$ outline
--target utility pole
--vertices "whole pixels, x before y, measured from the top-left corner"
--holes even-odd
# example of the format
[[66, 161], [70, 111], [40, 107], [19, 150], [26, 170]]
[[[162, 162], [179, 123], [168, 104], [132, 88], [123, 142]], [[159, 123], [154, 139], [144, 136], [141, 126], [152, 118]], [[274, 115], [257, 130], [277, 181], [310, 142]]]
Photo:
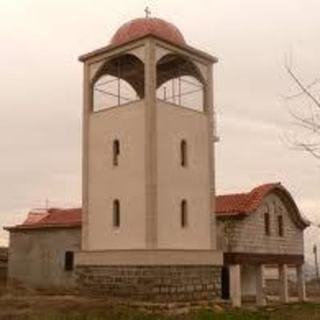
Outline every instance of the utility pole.
[[315, 264], [316, 276], [317, 281], [319, 281], [319, 273], [318, 258], [318, 254], [317, 245], [315, 244], [314, 243], [313, 250], [315, 260]]

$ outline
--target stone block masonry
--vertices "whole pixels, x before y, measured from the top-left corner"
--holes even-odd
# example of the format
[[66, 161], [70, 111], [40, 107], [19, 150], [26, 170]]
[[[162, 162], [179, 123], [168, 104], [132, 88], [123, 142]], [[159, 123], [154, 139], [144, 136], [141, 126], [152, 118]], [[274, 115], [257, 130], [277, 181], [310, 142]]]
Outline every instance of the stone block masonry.
[[123, 298], [129, 298], [130, 300], [154, 302], [180, 302], [201, 301], [212, 300], [220, 297], [221, 289], [221, 267], [209, 265], [195, 265], [137, 266], [84, 266], [78, 265], [76, 268], [77, 280], [80, 291], [89, 294], [109, 296]]

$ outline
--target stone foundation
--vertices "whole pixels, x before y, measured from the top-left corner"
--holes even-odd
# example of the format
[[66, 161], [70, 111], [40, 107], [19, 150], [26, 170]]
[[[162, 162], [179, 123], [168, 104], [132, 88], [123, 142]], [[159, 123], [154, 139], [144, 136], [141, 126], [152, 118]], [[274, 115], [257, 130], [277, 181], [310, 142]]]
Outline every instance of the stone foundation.
[[129, 298], [130, 300], [160, 302], [197, 301], [210, 300], [221, 297], [221, 266], [201, 265], [141, 266], [85, 266], [77, 265], [76, 270], [78, 285], [80, 290], [87, 294], [108, 295], [121, 298]]

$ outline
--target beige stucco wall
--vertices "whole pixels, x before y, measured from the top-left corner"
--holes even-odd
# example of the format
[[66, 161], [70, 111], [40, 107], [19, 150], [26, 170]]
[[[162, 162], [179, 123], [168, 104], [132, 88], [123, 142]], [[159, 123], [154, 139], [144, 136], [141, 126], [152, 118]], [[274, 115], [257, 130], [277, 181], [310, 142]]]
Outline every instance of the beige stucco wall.
[[[157, 173], [158, 197], [157, 201], [158, 211], [158, 244], [159, 248], [169, 248], [210, 249], [210, 174], [208, 148], [208, 123], [206, 114], [181, 107], [175, 106], [161, 101], [157, 101], [157, 128], [158, 164]], [[181, 228], [180, 219], [180, 203], [182, 199], [186, 199], [188, 203], [188, 226], [185, 228]], [[181, 167], [180, 162], [180, 143], [183, 138], [187, 143], [188, 162], [187, 167]]]
[[[265, 197], [263, 202], [257, 211], [240, 220], [232, 219], [231, 222], [226, 222], [218, 218], [218, 222], [217, 226], [218, 230], [218, 244], [221, 249], [225, 251], [255, 253], [286, 254], [303, 254], [303, 231], [297, 227], [288, 211], [289, 210], [279, 196], [275, 193], [271, 193]], [[265, 205], [269, 205], [270, 221], [270, 225], [271, 235], [265, 235], [264, 222]], [[280, 209], [283, 213], [284, 236], [280, 237], [278, 234], [277, 215]]]
[[64, 270], [65, 256], [65, 251], [73, 251], [75, 252], [80, 250], [81, 232], [80, 228], [69, 229], [63, 229], [51, 228], [53, 229], [33, 230], [10, 232], [9, 260], [8, 265], [8, 274], [9, 282], [22, 284], [28, 287], [45, 288], [51, 289], [56, 288], [72, 288], [76, 285], [74, 272]]
[[[112, 50], [108, 53], [99, 53], [86, 62], [84, 68], [83, 187], [83, 228], [82, 251], [136, 249], [216, 249], [215, 236], [215, 222], [210, 226], [211, 199], [210, 192], [214, 193], [214, 185], [212, 141], [212, 124], [209, 120], [212, 115], [213, 102], [211, 61], [207, 60], [200, 55], [179, 49], [165, 44], [166, 51], [185, 55], [194, 60], [208, 82], [205, 94], [206, 111], [202, 113], [168, 104], [156, 100], [156, 70], [155, 66], [159, 41], [151, 37], [144, 40], [144, 46], [139, 48], [139, 55], [145, 62], [145, 100], [96, 112], [91, 111], [91, 95], [90, 80], [93, 74], [106, 58], [113, 56]], [[189, 166], [181, 169], [179, 157], [181, 138], [187, 139], [189, 152]], [[112, 207], [114, 199], [119, 199], [121, 208], [121, 227], [116, 229], [112, 225]], [[180, 203], [182, 199], [188, 200], [188, 228], [182, 229], [180, 223]], [[114, 168], [112, 164], [112, 141], [119, 138], [121, 146], [119, 166]], [[98, 63], [93, 69], [91, 62]]]
[[[144, 101], [141, 101], [89, 114], [88, 154], [88, 250], [119, 249], [133, 249], [145, 247], [145, 146], [144, 123], [145, 106]], [[113, 228], [113, 199], [120, 199], [121, 221], [120, 228]], [[118, 139], [120, 143], [119, 166], [113, 167], [113, 155], [112, 148], [114, 139]]]

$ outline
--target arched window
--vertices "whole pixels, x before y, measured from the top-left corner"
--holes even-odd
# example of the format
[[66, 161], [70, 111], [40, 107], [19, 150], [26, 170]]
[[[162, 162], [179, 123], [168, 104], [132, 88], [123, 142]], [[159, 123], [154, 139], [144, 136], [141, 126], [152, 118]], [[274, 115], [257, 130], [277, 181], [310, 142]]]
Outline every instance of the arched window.
[[187, 144], [186, 140], [182, 140], [180, 143], [180, 159], [181, 165], [182, 167], [186, 167], [187, 165]]
[[284, 235], [284, 228], [283, 221], [283, 217], [282, 215], [278, 215], [277, 219], [278, 221], [278, 235], [281, 237], [285, 236]]
[[113, 164], [114, 166], [118, 166], [119, 162], [120, 150], [120, 143], [118, 139], [117, 139], [113, 141]]
[[268, 235], [269, 237], [270, 233], [270, 215], [268, 211], [267, 210], [264, 214], [264, 223], [265, 235]]
[[119, 228], [120, 226], [120, 201], [117, 199], [113, 201], [113, 225], [115, 228]]
[[126, 54], [107, 61], [99, 70], [93, 81], [92, 88], [92, 97], [93, 111], [98, 111], [112, 107], [121, 105], [135, 101], [144, 98], [144, 66], [143, 62], [133, 55]]
[[179, 55], [173, 54], [168, 54], [160, 59], [157, 64], [157, 98], [164, 101], [187, 108], [199, 111], [204, 111], [204, 81], [196, 65], [189, 59]]
[[180, 211], [181, 218], [180, 216], [181, 220], [181, 227], [183, 228], [187, 227], [188, 223], [188, 213], [187, 202], [185, 199], [181, 201], [181, 213]]

